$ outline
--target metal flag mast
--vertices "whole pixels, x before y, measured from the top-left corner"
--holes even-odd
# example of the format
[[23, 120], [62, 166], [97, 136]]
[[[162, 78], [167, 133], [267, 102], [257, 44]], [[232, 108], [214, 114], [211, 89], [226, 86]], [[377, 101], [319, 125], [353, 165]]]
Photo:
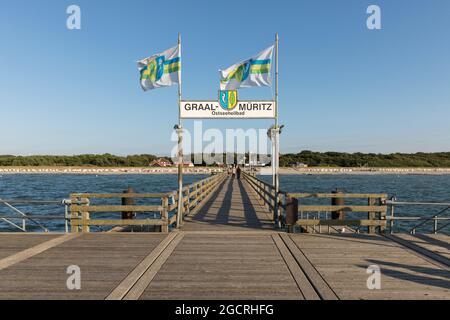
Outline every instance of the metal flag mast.
[[273, 176], [275, 191], [276, 198], [274, 206], [274, 220], [275, 218], [279, 226], [281, 226], [278, 204], [279, 184], [279, 139], [280, 129], [278, 121], [278, 74], [279, 76], [278, 69], [278, 46], [279, 40], [278, 33], [276, 33], [275, 40], [275, 120], [274, 131], [275, 135], [272, 140], [273, 144], [274, 157], [273, 169], [274, 178]]
[[[182, 147], [183, 139], [183, 130], [181, 118], [181, 106], [182, 86], [181, 67], [178, 72], [179, 72], [178, 95], [178, 104], [179, 114], [178, 125], [174, 127], [177, 129], [178, 137], [178, 204], [177, 225], [178, 229], [181, 226], [183, 213], [183, 145]], [[179, 54], [181, 57], [181, 35], [179, 32], [178, 37], [178, 46]]]

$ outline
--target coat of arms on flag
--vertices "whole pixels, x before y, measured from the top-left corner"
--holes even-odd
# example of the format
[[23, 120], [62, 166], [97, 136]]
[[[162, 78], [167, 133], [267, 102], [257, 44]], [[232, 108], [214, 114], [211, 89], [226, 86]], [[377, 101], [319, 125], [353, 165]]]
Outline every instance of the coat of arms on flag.
[[138, 68], [140, 72], [140, 80], [142, 89], [145, 91], [161, 87], [169, 86], [175, 83], [179, 83], [181, 67], [181, 54], [179, 46], [167, 50], [159, 54], [154, 55], [148, 58], [143, 59], [138, 62]]
[[274, 46], [271, 46], [258, 54], [247, 60], [220, 71], [221, 80], [220, 85], [220, 90], [234, 90], [240, 88], [258, 86], [268, 86], [271, 84], [270, 75], [271, 63]]

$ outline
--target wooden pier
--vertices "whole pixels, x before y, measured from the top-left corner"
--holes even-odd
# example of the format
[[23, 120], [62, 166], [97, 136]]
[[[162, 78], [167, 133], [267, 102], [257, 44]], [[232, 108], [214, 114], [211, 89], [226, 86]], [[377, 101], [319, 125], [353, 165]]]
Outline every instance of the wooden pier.
[[[274, 228], [272, 210], [249, 179], [216, 178], [216, 184], [206, 185], [203, 199], [198, 199], [199, 188], [187, 189], [186, 214], [182, 226], [169, 232], [145, 233], [129, 233], [119, 232], [99, 233], [77, 232], [65, 234], [52, 234], [16, 233], [0, 234], [0, 299], [258, 299], [320, 300], [353, 299], [450, 299], [450, 237], [443, 235], [392, 235], [360, 233], [292, 234]], [[66, 283], [68, 277], [67, 266], [78, 265], [81, 271], [81, 290], [68, 290]], [[367, 288], [368, 266], [379, 266], [381, 273], [381, 289]], [[163, 216], [168, 221], [174, 221], [173, 217]], [[160, 220], [159, 225], [165, 226], [166, 222]]]

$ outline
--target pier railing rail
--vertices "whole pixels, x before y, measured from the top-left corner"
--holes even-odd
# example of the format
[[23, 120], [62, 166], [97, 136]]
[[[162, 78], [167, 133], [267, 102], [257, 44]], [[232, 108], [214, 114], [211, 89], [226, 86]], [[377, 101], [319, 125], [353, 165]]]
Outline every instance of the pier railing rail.
[[[243, 176], [256, 193], [259, 199], [269, 210], [273, 212], [273, 220], [279, 220], [281, 226], [290, 229], [294, 226], [300, 227], [302, 231], [309, 232], [322, 232], [322, 226], [326, 226], [329, 233], [334, 227], [343, 226], [351, 226], [356, 228], [349, 229], [359, 233], [360, 229], [366, 226], [369, 233], [378, 232], [384, 232], [387, 224], [386, 218], [387, 208], [385, 203], [388, 196], [387, 194], [365, 194], [343, 193], [289, 193], [281, 191], [276, 196], [275, 188], [270, 184], [259, 179], [254, 174], [244, 171]], [[308, 198], [319, 198], [340, 199], [342, 204], [327, 205], [307, 204], [302, 204], [302, 200]], [[344, 217], [346, 212], [360, 214], [364, 213], [368, 216], [363, 219], [345, 219]], [[346, 199], [365, 199], [366, 203], [363, 205], [347, 204], [342, 203]], [[332, 219], [333, 213], [337, 213], [340, 218]]]
[[0, 220], [14, 229], [19, 230], [23, 232], [27, 232], [31, 226], [44, 232], [49, 232], [48, 228], [39, 221], [41, 220], [61, 220], [61, 218], [56, 216], [34, 215], [29, 214], [21, 207], [36, 206], [58, 206], [64, 205], [63, 201], [57, 200], [42, 200], [20, 199], [14, 199], [10, 200], [0, 199], [0, 208], [6, 208], [6, 213], [2, 210], [0, 213]]
[[[170, 227], [174, 225], [176, 227], [178, 211], [178, 193], [175, 191], [167, 193], [114, 193], [108, 194], [80, 193], [70, 194], [70, 224], [72, 232], [90, 232], [90, 226], [159, 226], [160, 232], [168, 232]], [[219, 173], [207, 178], [187, 186], [183, 187], [183, 195], [182, 218], [186, 215], [200, 207], [208, 197], [218, 186], [225, 178], [225, 174]], [[99, 204], [93, 204], [93, 200], [106, 199], [125, 199], [153, 199], [153, 204], [156, 200], [160, 204], [133, 205]], [[122, 212], [130, 212], [136, 219], [111, 219], [93, 218], [100, 213], [119, 213]], [[153, 213], [153, 217], [149, 217], [139, 218], [139, 214]]]
[[[161, 232], [168, 232], [169, 212], [174, 209], [174, 205], [169, 205], [169, 198], [173, 196], [173, 193], [151, 193], [145, 194], [141, 193], [122, 193], [100, 194], [92, 193], [80, 194], [70, 194], [70, 220], [71, 232], [90, 232], [90, 226], [160, 226]], [[160, 199], [160, 204], [133, 205], [99, 204], [92, 205], [94, 200], [117, 199], [132, 199]], [[94, 219], [95, 216], [102, 213], [120, 213], [123, 212], [130, 212], [137, 219], [118, 219], [104, 218]], [[159, 218], [152, 217], [142, 218], [138, 216], [145, 213], [154, 213], [159, 214]]]
[[280, 204], [279, 197], [277, 197], [275, 188], [274, 186], [259, 179], [255, 177], [255, 172], [247, 172], [243, 171], [242, 174], [243, 177], [254, 191], [258, 197], [258, 199], [262, 205], [266, 206], [269, 211], [273, 212], [273, 218], [274, 222], [279, 217], [280, 211], [277, 207], [278, 204]]
[[[327, 233], [336, 226], [348, 227], [355, 232], [360, 232], [362, 228], [367, 227], [367, 233], [373, 233], [377, 232], [381, 233], [385, 231], [387, 223], [386, 217], [387, 209], [385, 202], [388, 197], [388, 194], [367, 194], [345, 193], [286, 193], [284, 197], [285, 201], [281, 206], [287, 210], [287, 203], [294, 203], [294, 207], [297, 207], [298, 216], [294, 224], [307, 231], [317, 232], [322, 233], [322, 226], [327, 227]], [[316, 204], [302, 204], [302, 200], [310, 198], [335, 200], [330, 205]], [[345, 204], [345, 200], [360, 201], [365, 201], [365, 204]], [[352, 213], [353, 218], [347, 218], [346, 213]], [[367, 216], [364, 218], [359, 218], [363, 213]]]
[[[189, 185], [184, 187], [182, 190], [183, 198], [183, 210], [181, 220], [181, 224], [183, 221], [185, 216], [191, 214], [195, 214], [208, 199], [212, 194], [225, 179], [227, 176], [224, 172], [220, 172], [213, 175], [212, 176]], [[170, 219], [170, 224], [176, 223], [176, 215]], [[178, 193], [175, 192], [174, 201], [178, 205]]]
[[[417, 230], [421, 231], [426, 230], [429, 234], [430, 227], [433, 234], [443, 233], [445, 232], [448, 234], [450, 230], [450, 202], [437, 202], [403, 201], [397, 201], [396, 197], [394, 196], [387, 200], [386, 202], [389, 207], [389, 212], [387, 217], [389, 221], [390, 233], [395, 233], [396, 223], [406, 222], [409, 223], [408, 230], [410, 234], [415, 234]], [[407, 216], [403, 215], [398, 215], [396, 211], [397, 207], [406, 207], [410, 210], [409, 208], [426, 208], [427, 211], [431, 209], [436, 210], [436, 213], [425, 215], [422, 214], [417, 216], [411, 214]]]

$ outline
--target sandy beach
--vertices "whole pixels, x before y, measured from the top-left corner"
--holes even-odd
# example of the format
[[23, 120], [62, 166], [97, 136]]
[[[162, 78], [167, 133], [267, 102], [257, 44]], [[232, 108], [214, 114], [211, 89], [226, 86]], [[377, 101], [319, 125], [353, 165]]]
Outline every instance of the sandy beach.
[[[117, 167], [48, 167], [40, 166], [36, 167], [31, 166], [27, 167], [0, 167], [0, 175], [5, 174], [93, 174], [97, 175], [106, 174], [177, 174], [177, 168], [175, 167]], [[280, 174], [287, 175], [313, 175], [336, 174], [362, 175], [375, 174], [394, 174], [398, 175], [402, 174], [421, 175], [437, 175], [450, 174], [450, 168], [363, 168], [357, 167], [353, 168], [331, 167], [320, 167], [298, 168], [284, 167], [280, 169]], [[219, 172], [223, 169], [215, 167], [191, 167], [183, 169], [185, 174], [210, 174], [215, 172]], [[271, 167], [258, 168], [260, 174], [271, 175]]]

